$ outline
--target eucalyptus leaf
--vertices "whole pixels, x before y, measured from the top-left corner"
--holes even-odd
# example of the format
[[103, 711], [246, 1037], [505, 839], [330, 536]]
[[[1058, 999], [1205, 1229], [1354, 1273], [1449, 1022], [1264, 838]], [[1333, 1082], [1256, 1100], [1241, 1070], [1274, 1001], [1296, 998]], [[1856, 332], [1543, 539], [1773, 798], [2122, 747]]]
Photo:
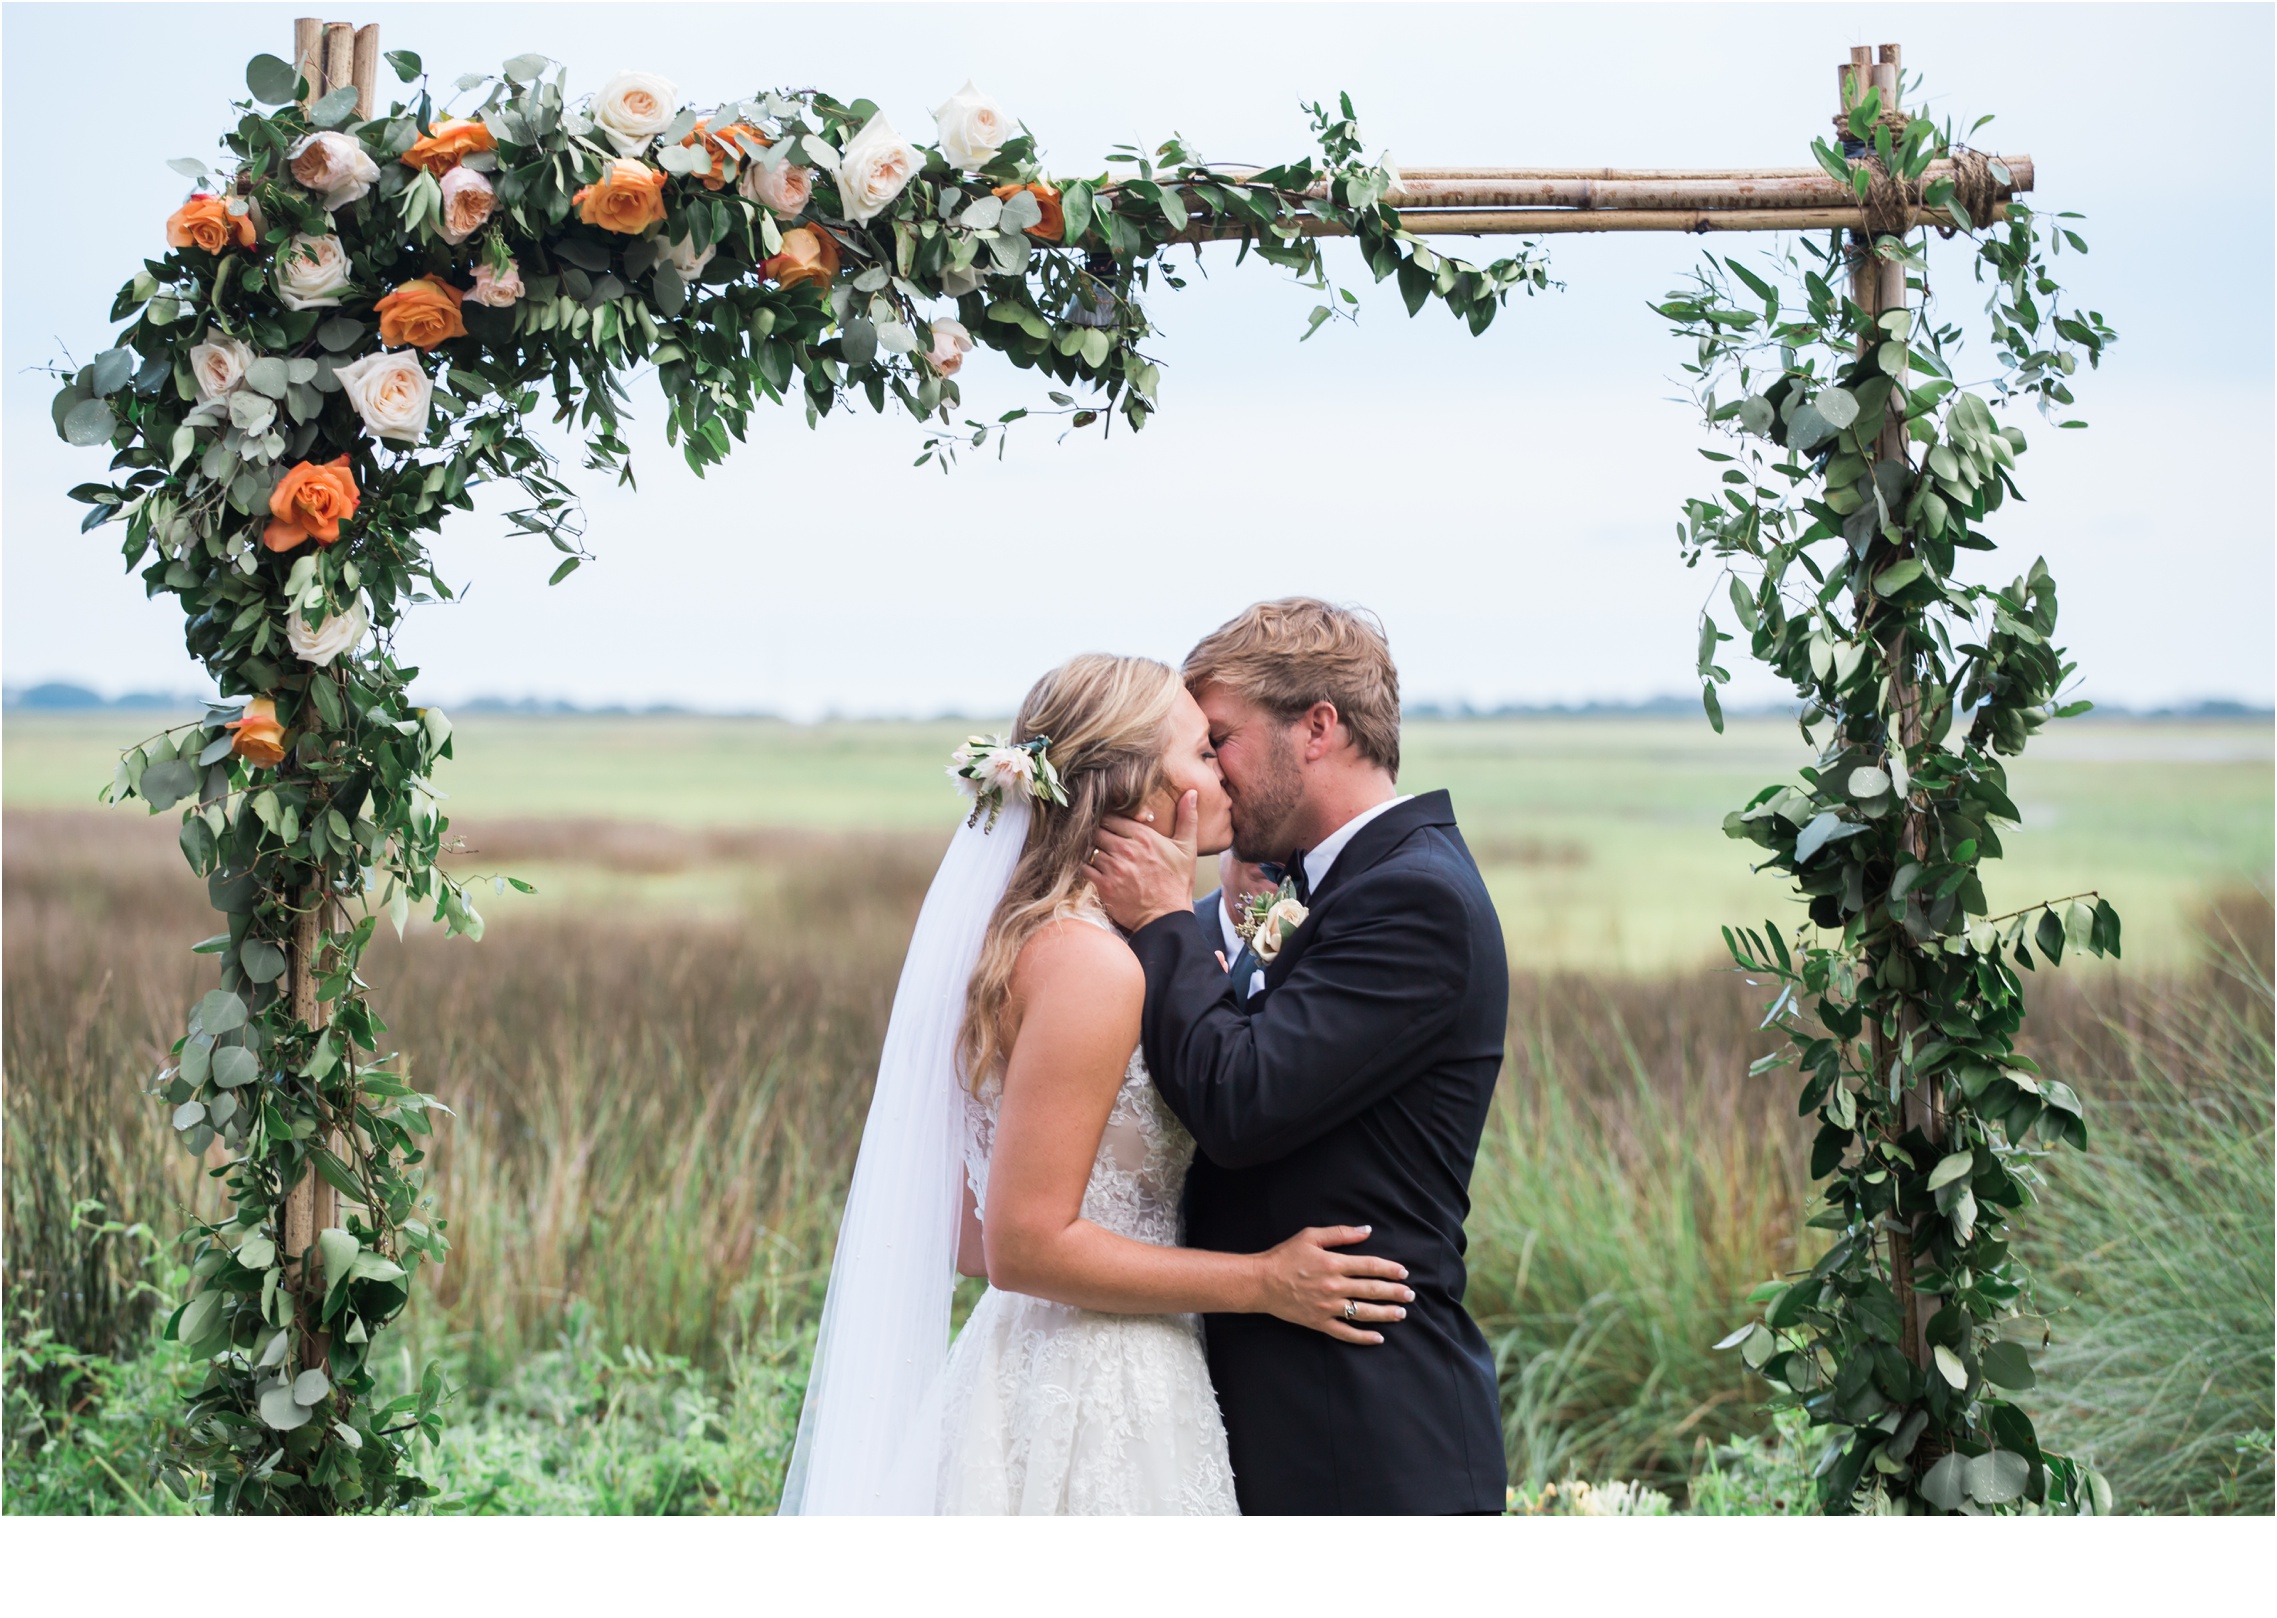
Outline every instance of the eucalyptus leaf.
[[224, 1089], [237, 1089], [256, 1082], [259, 1076], [259, 1063], [253, 1052], [238, 1044], [215, 1048], [211, 1058], [211, 1072], [214, 1085]]
[[271, 105], [282, 105], [297, 98], [302, 77], [292, 66], [274, 55], [264, 53], [254, 57], [248, 62], [245, 78], [246, 86], [255, 100]]
[[91, 447], [108, 442], [117, 429], [117, 420], [110, 406], [102, 400], [90, 398], [74, 405], [64, 419], [63, 434], [66, 441], [76, 447]]

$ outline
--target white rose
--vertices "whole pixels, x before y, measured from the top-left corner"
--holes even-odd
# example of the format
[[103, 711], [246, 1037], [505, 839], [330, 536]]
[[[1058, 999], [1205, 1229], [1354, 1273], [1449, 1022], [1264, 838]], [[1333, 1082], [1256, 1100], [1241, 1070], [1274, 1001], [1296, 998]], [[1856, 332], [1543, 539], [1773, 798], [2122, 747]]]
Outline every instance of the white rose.
[[622, 72], [610, 80], [594, 98], [592, 118], [624, 157], [636, 156], [671, 124], [679, 107], [679, 94], [675, 85], [660, 75], [638, 72]]
[[276, 267], [275, 284], [279, 301], [290, 310], [338, 306], [342, 301], [339, 294], [349, 286], [349, 261], [340, 237], [333, 235], [312, 236], [296, 234]]
[[292, 147], [288, 155], [289, 169], [297, 181], [317, 194], [327, 210], [336, 210], [367, 195], [380, 176], [378, 167], [357, 139], [334, 130], [309, 134]]
[[843, 150], [838, 171], [839, 192], [847, 220], [865, 223], [887, 208], [922, 166], [922, 155], [899, 136], [883, 113], [874, 116]]
[[487, 260], [477, 265], [472, 272], [474, 284], [466, 294], [468, 300], [493, 308], [510, 308], [526, 294], [516, 261], [509, 259], [503, 272], [494, 272]]
[[969, 79], [963, 89], [934, 111], [939, 149], [960, 170], [977, 170], [993, 160], [1014, 131], [1013, 119], [998, 102], [981, 93]]
[[930, 322], [931, 344], [926, 360], [938, 375], [945, 377], [955, 376], [961, 367], [965, 354], [973, 349], [974, 343], [967, 329], [954, 319], [937, 318]]
[[189, 357], [201, 404], [226, 396], [243, 385], [246, 371], [256, 356], [248, 345], [236, 339], [215, 335], [191, 349]]
[[787, 161], [778, 162], [771, 170], [762, 162], [754, 161], [746, 164], [738, 181], [738, 192], [748, 200], [767, 208], [779, 218], [794, 218], [804, 211], [811, 197], [813, 172], [810, 168]]
[[1253, 950], [1261, 961], [1270, 962], [1277, 956], [1284, 943], [1285, 933], [1292, 932], [1302, 925], [1309, 913], [1306, 907], [1293, 898], [1281, 898], [1272, 905], [1259, 925], [1251, 942]]
[[421, 442], [427, 430], [433, 385], [413, 351], [375, 353], [334, 370], [345, 394], [374, 437], [410, 443]]
[[983, 789], [994, 788], [1009, 794], [1025, 791], [1033, 775], [1033, 759], [1031, 753], [1015, 748], [991, 749], [980, 761], [981, 782]]
[[669, 244], [666, 256], [678, 272], [683, 282], [693, 284], [717, 253], [716, 244], [706, 246], [700, 252], [695, 249], [692, 234]]
[[346, 609], [336, 612], [312, 630], [296, 606], [287, 624], [287, 641], [296, 656], [319, 667], [329, 666], [341, 654], [351, 651], [361, 643], [369, 627], [369, 615], [364, 600], [360, 597]]

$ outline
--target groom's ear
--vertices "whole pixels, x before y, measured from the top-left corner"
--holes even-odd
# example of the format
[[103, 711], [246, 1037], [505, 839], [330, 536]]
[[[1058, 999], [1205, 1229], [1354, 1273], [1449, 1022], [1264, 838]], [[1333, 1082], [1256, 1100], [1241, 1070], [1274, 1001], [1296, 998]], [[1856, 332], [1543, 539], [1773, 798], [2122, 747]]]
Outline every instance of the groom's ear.
[[1302, 727], [1301, 754], [1306, 763], [1317, 762], [1330, 756], [1351, 741], [1334, 702], [1323, 700], [1310, 705], [1298, 722]]

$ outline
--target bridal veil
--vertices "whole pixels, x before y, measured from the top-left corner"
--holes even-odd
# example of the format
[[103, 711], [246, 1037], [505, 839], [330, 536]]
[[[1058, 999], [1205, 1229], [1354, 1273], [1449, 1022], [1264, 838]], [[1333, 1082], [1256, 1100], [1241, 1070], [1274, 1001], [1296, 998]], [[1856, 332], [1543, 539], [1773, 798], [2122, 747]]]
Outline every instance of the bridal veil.
[[1010, 793], [992, 832], [960, 826], [927, 893], [902, 970], [836, 1250], [802, 1414], [779, 1510], [784, 1514], [931, 1514], [935, 1508], [941, 1406], [927, 1397], [946, 1359], [963, 1197], [964, 1097], [956, 1066], [956, 1045], [967, 989], [991, 917], [1024, 848], [1032, 810], [1024, 797]]

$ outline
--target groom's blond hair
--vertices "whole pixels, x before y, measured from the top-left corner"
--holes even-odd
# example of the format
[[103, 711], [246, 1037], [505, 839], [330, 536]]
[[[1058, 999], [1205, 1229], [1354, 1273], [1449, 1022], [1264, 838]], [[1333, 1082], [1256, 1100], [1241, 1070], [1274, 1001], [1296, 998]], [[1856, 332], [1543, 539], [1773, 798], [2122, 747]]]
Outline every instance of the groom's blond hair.
[[1182, 673], [1188, 689], [1197, 695], [1214, 684], [1280, 718], [1292, 721], [1321, 701], [1332, 703], [1359, 753], [1397, 778], [1400, 761], [1400, 708], [1397, 673], [1380, 620], [1363, 608], [1339, 606], [1313, 598], [1293, 597], [1255, 604], [1201, 641], [1186, 658]]

